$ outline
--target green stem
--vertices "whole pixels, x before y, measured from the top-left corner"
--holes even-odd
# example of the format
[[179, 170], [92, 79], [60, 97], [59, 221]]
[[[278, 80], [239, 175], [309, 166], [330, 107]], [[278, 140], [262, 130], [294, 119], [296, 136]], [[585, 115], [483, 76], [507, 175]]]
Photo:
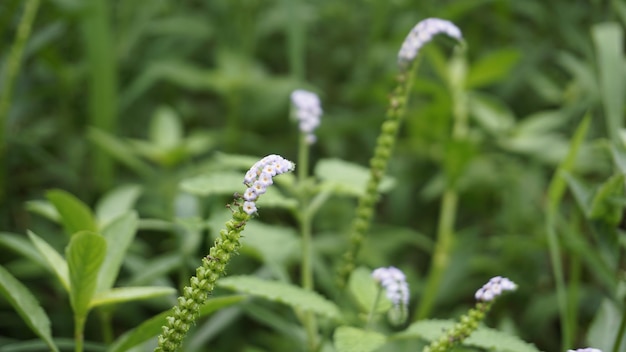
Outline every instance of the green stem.
[[[87, 5], [81, 18], [83, 37], [89, 64], [90, 85], [89, 90], [89, 123], [94, 127], [111, 134], [115, 135], [117, 111], [117, 90], [116, 63], [115, 53], [109, 21], [109, 2], [105, 0], [92, 0], [84, 3]], [[102, 150], [97, 149], [93, 150], [93, 172], [97, 175], [94, 179], [98, 188], [102, 190], [110, 186], [114, 178], [114, 169], [113, 162], [109, 155]]]
[[366, 331], [371, 329], [373, 324], [375, 312], [377, 311], [377, 306], [383, 291], [383, 288], [380, 284], [372, 306], [370, 311], [368, 315], [366, 326]]
[[[448, 171], [448, 178], [441, 203], [436, 244], [426, 286], [417, 313], [417, 319], [424, 319], [429, 315], [434, 305], [441, 281], [449, 262], [450, 255], [454, 241], [454, 226], [458, 205], [458, 194], [456, 190], [456, 179], [462, 170]], [[456, 46], [454, 55], [450, 63], [448, 81], [452, 96], [454, 124], [452, 131], [452, 141], [461, 141], [467, 137], [468, 127], [467, 95], [465, 91], [465, 80], [467, 69], [465, 54], [465, 45]]]
[[295, 0], [284, 0], [284, 5], [287, 9], [288, 16], [287, 31], [286, 35], [288, 39], [288, 59], [291, 75], [297, 79], [303, 81], [305, 78], [305, 34], [306, 30], [304, 21], [299, 17], [301, 1]]
[[[299, 187], [302, 192], [300, 199], [300, 209], [302, 209], [300, 216], [300, 230], [302, 234], [302, 252], [301, 281], [302, 287], [307, 290], [313, 291], [314, 285], [312, 262], [312, 218], [313, 214], [309, 211], [309, 196], [307, 184], [309, 164], [309, 147], [305, 135], [301, 133], [299, 140], [299, 149], [297, 175]], [[305, 312], [303, 318], [310, 351], [317, 351], [318, 341], [317, 321], [313, 312]]]
[[[41, 0], [29, 0], [26, 1], [23, 15], [19, 24], [14, 42], [6, 62], [4, 79], [0, 93], [0, 164], [0, 185], [5, 185], [6, 171], [5, 157], [7, 145], [6, 137], [6, 133], [8, 122], [8, 118], [13, 92], [14, 84], [21, 67], [22, 58], [25, 46], [31, 33], [32, 26]], [[6, 189], [0, 187], [0, 201], [4, 198]]]
[[86, 316], [80, 316], [76, 315], [74, 316], [75, 324], [74, 334], [75, 344], [75, 352], [82, 352], [83, 350], [84, 338], [84, 327], [86, 319]]
[[379, 199], [378, 189], [386, 171], [391, 154], [395, 145], [398, 133], [406, 107], [414, 73], [419, 65], [416, 59], [407, 70], [402, 70], [398, 75], [398, 84], [391, 97], [385, 120], [382, 125], [373, 156], [370, 161], [370, 173], [364, 194], [359, 198], [355, 216], [350, 233], [348, 250], [343, 255], [343, 262], [338, 272], [338, 286], [344, 287], [348, 277], [355, 267], [355, 261], [365, 236], [371, 224], [375, 204]]

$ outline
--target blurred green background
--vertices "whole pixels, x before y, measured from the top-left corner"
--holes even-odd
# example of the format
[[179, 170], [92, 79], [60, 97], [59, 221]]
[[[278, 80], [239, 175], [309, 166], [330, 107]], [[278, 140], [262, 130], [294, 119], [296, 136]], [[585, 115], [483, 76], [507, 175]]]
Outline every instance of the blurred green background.
[[[325, 114], [311, 153], [313, 159], [339, 158], [367, 166], [398, 69], [395, 55], [408, 32], [421, 18], [438, 17], [453, 21], [461, 30], [468, 45], [470, 137], [461, 150], [465, 170], [458, 184], [460, 198], [453, 260], [445, 276], [433, 316], [451, 318], [471, 304], [472, 292], [493, 275], [507, 275], [520, 285], [519, 293], [497, 306], [490, 324], [514, 333], [548, 351], [557, 351], [561, 338], [553, 279], [545, 231], [545, 197], [549, 182], [559, 162], [565, 157], [571, 136], [586, 111], [592, 118], [590, 133], [576, 165], [577, 176], [593, 184], [610, 177], [614, 166], [606, 149], [607, 139], [621, 138], [607, 114], [623, 119], [624, 89], [607, 93], [607, 80], [624, 81], [623, 35], [607, 45], [593, 32], [607, 22], [619, 34], [626, 23], [626, 3], [616, 0], [458, 0], [454, 1], [364, 0], [233, 0], [153, 1], [4, 0], [0, 1], [0, 78], [5, 106], [0, 111], [3, 126], [0, 224], [2, 231], [25, 235], [26, 229], [52, 234], [61, 232], [32, 201], [43, 199], [50, 188], [64, 189], [92, 206], [107, 192], [122, 185], [135, 184], [142, 188], [136, 207], [145, 222], [134, 249], [136, 257], [156, 258], [170, 254], [186, 240], [153, 224], [194, 214], [203, 219], [224, 206], [227, 197], [202, 198], [200, 209], [179, 187], [180, 181], [213, 168], [223, 153], [260, 157], [274, 152], [295, 161], [298, 132], [289, 117], [289, 93], [301, 87], [320, 94]], [[367, 265], [396, 265], [409, 272], [413, 292], [419, 294], [429, 264], [447, 162], [451, 143], [452, 105], [444, 70], [453, 42], [443, 37], [425, 48], [406, 118], [390, 168], [396, 187], [381, 199], [372, 234], [361, 255]], [[70, 314], [55, 285], [42, 279], [42, 271], [27, 266], [15, 252], [0, 246], [0, 262], [23, 280], [50, 311], [55, 336], [71, 336]], [[608, 290], [585, 257], [586, 246], [564, 245], [564, 257], [584, 257], [576, 272], [580, 279], [575, 341], [585, 345], [594, 316]], [[321, 249], [331, 263], [350, 223], [354, 200], [339, 198], [329, 202], [315, 221]], [[558, 228], [586, 237], [591, 232], [573, 197], [566, 195]], [[18, 68], [12, 71], [9, 59], [27, 6], [37, 7]], [[119, 333], [129, 329], [167, 306], [137, 306], [119, 314]], [[183, 281], [184, 275], [207, 251], [187, 244], [182, 272], [161, 273], [159, 280]], [[22, 326], [6, 326], [16, 315], [0, 301], [0, 327], [11, 339], [33, 338]], [[228, 346], [228, 341], [256, 323], [245, 320], [216, 338], [215, 346]], [[613, 68], [606, 65], [598, 50], [609, 47], [622, 57]], [[244, 339], [252, 344], [279, 344], [258, 331]], [[290, 224], [286, 214], [276, 211], [263, 216], [262, 221]], [[232, 272], [251, 272], [254, 263], [244, 259], [233, 264]], [[133, 269], [126, 270], [127, 281], [134, 276]], [[619, 258], [613, 269], [624, 268]], [[97, 332], [87, 338], [99, 341]]]

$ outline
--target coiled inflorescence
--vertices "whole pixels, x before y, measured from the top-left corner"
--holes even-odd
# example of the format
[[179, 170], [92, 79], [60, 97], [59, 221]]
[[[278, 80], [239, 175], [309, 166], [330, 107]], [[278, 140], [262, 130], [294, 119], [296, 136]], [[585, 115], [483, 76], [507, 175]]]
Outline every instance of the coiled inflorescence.
[[566, 352], [603, 352], [599, 349], [588, 347], [586, 348], [584, 348], [573, 350], [569, 350]]
[[312, 144], [316, 141], [316, 137], [313, 132], [320, 125], [320, 118], [323, 113], [319, 97], [315, 93], [308, 91], [299, 89], [291, 92], [291, 99], [294, 109], [294, 115], [299, 123], [299, 129], [305, 136], [308, 144]]
[[376, 269], [372, 272], [372, 276], [381, 286], [386, 291], [386, 296], [392, 303], [393, 307], [389, 315], [391, 321], [395, 324], [402, 324], [406, 319], [408, 314], [409, 290], [406, 278], [402, 271], [392, 266], [386, 268], [384, 267]]
[[462, 40], [462, 34], [459, 28], [451, 22], [449, 21], [437, 18], [427, 18], [416, 24], [404, 40], [398, 55], [398, 60], [401, 65], [405, 65], [414, 60], [422, 46], [433, 39], [433, 37], [438, 34], [445, 34], [458, 40]]
[[475, 296], [476, 300], [486, 302], [491, 301], [498, 296], [502, 294], [503, 291], [513, 291], [517, 289], [517, 285], [512, 281], [505, 277], [497, 276], [492, 278], [482, 287], [476, 291]]
[[273, 184], [273, 177], [294, 170], [295, 164], [288, 160], [278, 155], [273, 154], [267, 156], [255, 163], [245, 175], [244, 180], [244, 184], [248, 187], [243, 195], [244, 200], [243, 209], [249, 216], [257, 212], [256, 201], [260, 195], [264, 194], [269, 186]]

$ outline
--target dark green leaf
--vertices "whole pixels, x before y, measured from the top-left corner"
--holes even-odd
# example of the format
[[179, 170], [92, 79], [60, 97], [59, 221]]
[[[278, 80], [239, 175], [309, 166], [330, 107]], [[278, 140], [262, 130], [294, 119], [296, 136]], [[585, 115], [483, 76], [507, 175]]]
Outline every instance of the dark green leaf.
[[61, 217], [61, 221], [69, 235], [73, 234], [80, 231], [97, 231], [97, 227], [95, 219], [89, 207], [73, 195], [63, 190], [51, 190], [46, 193], [46, 196], [51, 203], [55, 206]]

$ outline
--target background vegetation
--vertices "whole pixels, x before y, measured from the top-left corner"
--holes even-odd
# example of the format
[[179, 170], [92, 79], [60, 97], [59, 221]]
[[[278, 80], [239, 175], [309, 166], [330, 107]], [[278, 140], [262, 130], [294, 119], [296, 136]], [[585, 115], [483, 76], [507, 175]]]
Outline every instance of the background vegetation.
[[[395, 265], [407, 272], [415, 310], [426, 281], [439, 220], [439, 204], [451, 163], [462, 163], [458, 184], [459, 201], [451, 260], [442, 280], [431, 317], [453, 318], [472, 304], [473, 292], [492, 276], [505, 274], [521, 287], [493, 309], [487, 324], [513, 333], [549, 352], [611, 340], [602, 333], [615, 332], [623, 313], [623, 237], [621, 218], [624, 201], [621, 151], [625, 69], [623, 28], [626, 24], [626, 4], [617, 0], [500, 1], [496, 0], [418, 1], [336, 0], [222, 0], [154, 1], [3, 0], [0, 5], [0, 81], [10, 83], [1, 87], [0, 117], [3, 123], [0, 225], [6, 236], [25, 240], [27, 229], [37, 233], [61, 252], [68, 242], [63, 228], [50, 219], [49, 189], [64, 189], [94, 208], [116, 189], [140, 215], [139, 231], [128, 252], [116, 286], [139, 284], [181, 287], [209, 248], [229, 197], [224, 194], [201, 196], [184, 182], [227, 165], [233, 154], [261, 157], [274, 152], [296, 161], [297, 129], [289, 117], [289, 93], [299, 87], [319, 92], [325, 112], [311, 155], [314, 161], [337, 158], [367, 166], [382, 121], [397, 70], [396, 53], [409, 30], [424, 17], [451, 19], [462, 31], [468, 47], [469, 136], [460, 149], [451, 138], [453, 107], [444, 69], [452, 48], [444, 38], [425, 49], [406, 118], [390, 168], [396, 186], [380, 199], [374, 227], [361, 253], [360, 263], [370, 267]], [[287, 350], [293, 347], [261, 312], [270, 309], [280, 316], [280, 306], [232, 308], [199, 323], [189, 341], [189, 350]], [[65, 294], [44, 268], [3, 239], [0, 243], [0, 263], [33, 292], [52, 320], [54, 337], [72, 337], [72, 314]], [[345, 245], [355, 200], [334, 196], [314, 219], [318, 291], [331, 296], [334, 271]], [[88, 321], [86, 339], [96, 344], [118, 335], [171, 306], [173, 297], [125, 305], [112, 312], [114, 329], [108, 338], [93, 315]], [[591, 125], [574, 165], [564, 177], [569, 184], [562, 200], [547, 193], [558, 165], [566, 158], [571, 137], [586, 113]], [[0, 299], [0, 345], [34, 337], [6, 301]], [[228, 274], [262, 273], [269, 263], [253, 246], [229, 265]], [[10, 64], [19, 26], [29, 5], [37, 7], [19, 66], [13, 73]], [[282, 210], [266, 209], [258, 222], [291, 225], [294, 220]], [[602, 200], [613, 216], [609, 219], [593, 212], [594, 190], [601, 186], [610, 194]], [[565, 322], [557, 304], [559, 278], [554, 265], [564, 281], [569, 313]], [[284, 260], [289, 274], [297, 277], [297, 250]], [[558, 236], [556, 248], [550, 241], [550, 225]], [[264, 232], [249, 234], [261, 241]], [[563, 338], [564, 323], [571, 337]]]

